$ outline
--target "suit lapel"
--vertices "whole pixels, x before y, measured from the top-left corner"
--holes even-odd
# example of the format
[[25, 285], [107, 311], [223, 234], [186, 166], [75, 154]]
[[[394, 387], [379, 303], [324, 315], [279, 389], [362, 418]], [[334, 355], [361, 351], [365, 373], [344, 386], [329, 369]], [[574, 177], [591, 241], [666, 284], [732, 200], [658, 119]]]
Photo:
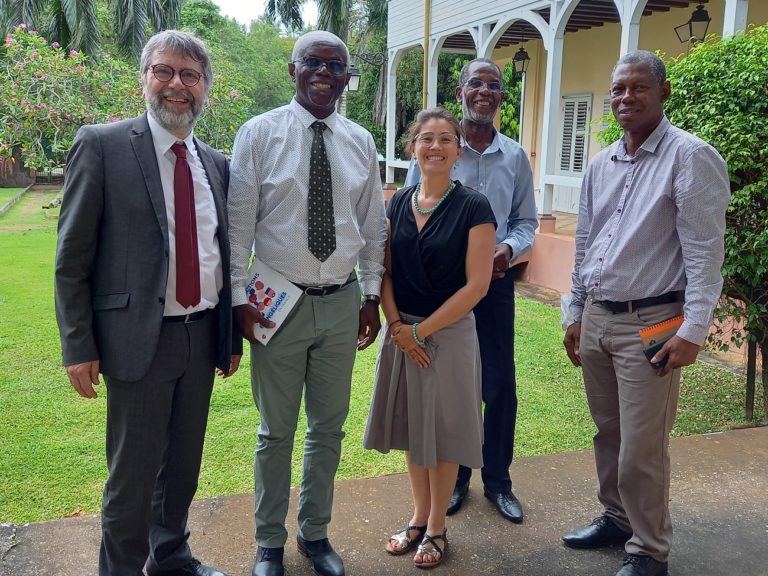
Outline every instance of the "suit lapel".
[[139, 165], [143, 175], [146, 187], [164, 237], [167, 245], [169, 236], [165, 201], [159, 169], [157, 165], [157, 158], [151, 133], [145, 113], [136, 119], [131, 136], [131, 143]]

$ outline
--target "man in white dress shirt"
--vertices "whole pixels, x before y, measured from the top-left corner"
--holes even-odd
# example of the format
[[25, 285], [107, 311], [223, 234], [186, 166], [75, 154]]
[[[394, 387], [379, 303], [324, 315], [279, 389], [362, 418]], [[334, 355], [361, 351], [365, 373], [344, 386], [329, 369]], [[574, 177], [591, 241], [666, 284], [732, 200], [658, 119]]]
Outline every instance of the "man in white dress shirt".
[[[370, 133], [337, 113], [335, 106], [349, 79], [347, 46], [333, 34], [319, 31], [306, 34], [296, 41], [288, 71], [296, 84], [296, 96], [290, 104], [253, 118], [241, 127], [235, 142], [229, 196], [233, 303], [236, 320], [244, 336], [251, 341], [252, 392], [261, 417], [254, 468], [257, 554], [253, 576], [283, 576], [283, 551], [287, 536], [285, 521], [289, 500], [292, 448], [303, 391], [308, 425], [304, 449], [304, 468], [298, 507], [298, 550], [311, 559], [315, 573], [325, 576], [343, 576], [345, 567], [327, 539], [327, 526], [331, 518], [334, 480], [341, 453], [342, 430], [349, 408], [351, 377], [356, 351], [373, 343], [380, 328], [378, 308], [386, 235], [386, 221], [375, 146]], [[303, 296], [266, 346], [254, 341], [253, 325], [272, 326], [246, 299], [247, 265], [253, 249], [255, 256], [303, 290]], [[354, 270], [358, 263], [359, 284]]]

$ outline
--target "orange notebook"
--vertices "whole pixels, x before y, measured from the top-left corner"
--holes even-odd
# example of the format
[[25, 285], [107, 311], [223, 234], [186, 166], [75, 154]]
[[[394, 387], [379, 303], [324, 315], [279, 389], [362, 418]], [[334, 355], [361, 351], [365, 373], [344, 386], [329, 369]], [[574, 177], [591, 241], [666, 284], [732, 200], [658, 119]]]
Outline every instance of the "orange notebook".
[[[644, 348], [644, 354], [650, 362], [655, 355], [671, 337], [675, 335], [682, 324], [684, 320], [684, 315], [679, 315], [664, 321], [642, 329], [639, 332]], [[663, 368], [667, 361], [667, 355], [661, 361], [655, 363], [651, 362], [651, 366], [657, 370]]]

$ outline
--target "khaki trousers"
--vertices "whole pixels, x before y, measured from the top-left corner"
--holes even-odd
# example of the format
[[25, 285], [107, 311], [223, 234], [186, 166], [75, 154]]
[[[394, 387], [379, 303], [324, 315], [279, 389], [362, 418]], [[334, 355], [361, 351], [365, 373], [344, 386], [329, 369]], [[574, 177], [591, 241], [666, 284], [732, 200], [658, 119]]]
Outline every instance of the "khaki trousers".
[[625, 548], [628, 553], [648, 555], [660, 561], [666, 561], [671, 547], [672, 527], [669, 512], [670, 460], [668, 436], [674, 422], [679, 394], [680, 370], [675, 370], [664, 377], [658, 377], [644, 355], [639, 329], [665, 320], [682, 312], [682, 303], [661, 304], [626, 313], [615, 314], [595, 303], [589, 298], [586, 303], [582, 320], [580, 351], [588, 404], [598, 430], [593, 440], [598, 480], [598, 498], [610, 518], [622, 529], [634, 533]]
[[253, 396], [261, 417], [258, 432], [254, 468], [256, 541], [262, 547], [283, 547], [287, 539], [285, 524], [290, 494], [292, 453], [302, 396], [307, 417], [307, 426], [303, 455], [303, 473], [298, 503], [298, 532], [305, 539], [311, 541], [327, 538], [327, 526], [331, 519], [335, 475], [340, 461], [342, 440], [345, 434], [342, 428], [349, 410], [352, 372], [356, 354], [360, 304], [360, 289], [356, 281], [329, 295], [321, 296], [303, 295], [267, 346], [256, 343], [251, 345], [251, 368]]

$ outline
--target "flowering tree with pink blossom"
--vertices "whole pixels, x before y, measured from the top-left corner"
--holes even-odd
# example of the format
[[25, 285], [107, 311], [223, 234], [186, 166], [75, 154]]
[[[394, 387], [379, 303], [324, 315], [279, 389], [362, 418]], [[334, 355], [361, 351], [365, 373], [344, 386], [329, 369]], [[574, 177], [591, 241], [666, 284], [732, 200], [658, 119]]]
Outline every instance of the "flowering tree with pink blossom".
[[[145, 108], [142, 99], [138, 68], [104, 53], [96, 62], [74, 50], [67, 52], [55, 43], [49, 44], [40, 34], [20, 24], [6, 38], [0, 49], [0, 101], [4, 104], [0, 109], [0, 157], [8, 162], [20, 161], [25, 168], [34, 169], [63, 166], [69, 149], [79, 127], [85, 124], [113, 122], [141, 114]], [[227, 64], [217, 67], [209, 95], [209, 105], [195, 131], [196, 135], [213, 146], [226, 151], [230, 149], [237, 129], [250, 115], [251, 101], [243, 95], [245, 88]]]

